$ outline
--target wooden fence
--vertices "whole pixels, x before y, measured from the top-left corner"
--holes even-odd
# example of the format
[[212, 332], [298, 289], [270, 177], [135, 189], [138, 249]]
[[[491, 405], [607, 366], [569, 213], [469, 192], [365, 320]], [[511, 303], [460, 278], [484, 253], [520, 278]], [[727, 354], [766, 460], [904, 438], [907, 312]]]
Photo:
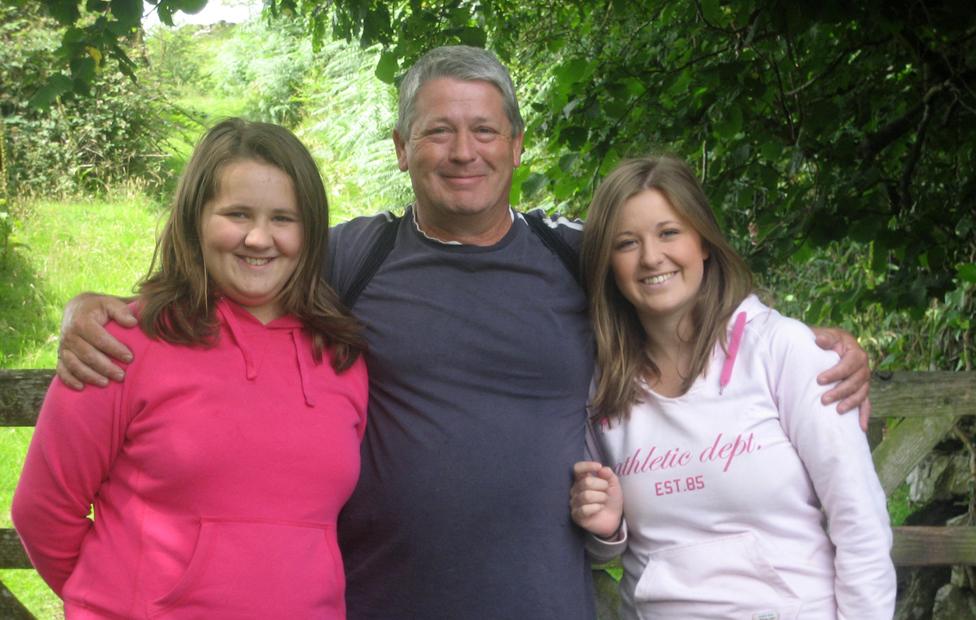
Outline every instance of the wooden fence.
[[[903, 372], [899, 373], [877, 373], [872, 382], [873, 419], [870, 434], [875, 464], [884, 490], [888, 495], [904, 481], [909, 473], [953, 428], [959, 417], [976, 415], [976, 372]], [[895, 528], [892, 556], [897, 566], [976, 565], [976, 526], [940, 527], [905, 526]], [[0, 370], [0, 426], [33, 426], [52, 373], [48, 370]], [[619, 601], [615, 582], [601, 567], [594, 568], [600, 619], [618, 618]], [[11, 529], [0, 529], [0, 568], [31, 568], [16, 533]], [[0, 617], [13, 620], [34, 618], [4, 585], [0, 582]], [[884, 429], [884, 418], [904, 418], [889, 430]]]

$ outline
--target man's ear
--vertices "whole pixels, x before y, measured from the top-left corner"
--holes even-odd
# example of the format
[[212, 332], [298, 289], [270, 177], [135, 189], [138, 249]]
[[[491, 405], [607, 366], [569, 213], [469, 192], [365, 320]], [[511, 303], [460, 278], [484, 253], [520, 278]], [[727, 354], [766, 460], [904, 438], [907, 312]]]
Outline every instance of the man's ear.
[[396, 151], [399, 169], [404, 172], [408, 170], [408, 162], [406, 150], [406, 143], [400, 135], [398, 131], [394, 130], [392, 135]]
[[520, 133], [512, 139], [513, 163], [514, 168], [520, 165], [523, 148], [524, 138], [524, 132]]

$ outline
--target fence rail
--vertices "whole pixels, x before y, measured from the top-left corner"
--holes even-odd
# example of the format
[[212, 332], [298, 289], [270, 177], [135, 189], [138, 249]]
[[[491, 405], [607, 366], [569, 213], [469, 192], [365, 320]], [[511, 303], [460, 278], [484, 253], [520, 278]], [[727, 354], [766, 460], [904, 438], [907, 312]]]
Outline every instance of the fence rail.
[[[874, 461], [885, 493], [889, 494], [905, 480], [908, 474], [953, 428], [960, 417], [976, 415], [976, 372], [899, 372], [895, 373], [876, 373], [872, 380], [871, 389], [873, 408], [871, 433]], [[904, 526], [894, 528], [893, 561], [899, 566], [976, 565], [976, 526], [940, 527]], [[50, 370], [0, 370], [0, 426], [34, 426], [47, 387], [54, 372]], [[13, 529], [0, 529], [0, 568], [32, 568]], [[596, 584], [600, 618], [617, 618], [618, 604], [615, 583], [597, 566]], [[0, 617], [16, 620], [34, 618], [0, 582]], [[884, 421], [889, 418], [901, 418], [900, 422], [885, 430]]]

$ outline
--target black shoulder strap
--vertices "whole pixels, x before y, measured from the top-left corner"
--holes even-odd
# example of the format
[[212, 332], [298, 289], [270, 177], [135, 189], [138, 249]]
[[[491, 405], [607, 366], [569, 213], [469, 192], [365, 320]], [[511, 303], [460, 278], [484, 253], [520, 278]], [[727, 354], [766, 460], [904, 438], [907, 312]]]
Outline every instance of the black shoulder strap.
[[[391, 213], [388, 219], [365, 259], [351, 284], [342, 295], [343, 302], [349, 310], [354, 306], [360, 295], [392, 250], [396, 240], [399, 224], [401, 218]], [[578, 252], [573, 248], [554, 230], [544, 221], [541, 215], [532, 212], [523, 214], [530, 228], [549, 250], [555, 253], [578, 284], [582, 285]]]
[[532, 211], [523, 214], [531, 229], [549, 250], [555, 253], [578, 284], [582, 287], [582, 282], [580, 270], [580, 258], [578, 252], [572, 247], [552, 228], [544, 221], [541, 212]]
[[399, 224], [401, 218], [389, 212], [389, 218], [383, 225], [382, 230], [370, 249], [365, 259], [351, 284], [342, 295], [343, 302], [348, 310], [354, 306], [360, 295], [392, 250], [396, 240]]

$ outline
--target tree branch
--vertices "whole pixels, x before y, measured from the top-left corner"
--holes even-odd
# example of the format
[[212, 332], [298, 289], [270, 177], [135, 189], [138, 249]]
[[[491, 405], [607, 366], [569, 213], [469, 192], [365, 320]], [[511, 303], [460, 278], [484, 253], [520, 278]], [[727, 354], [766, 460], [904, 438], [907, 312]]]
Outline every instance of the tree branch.
[[915, 169], [920, 158], [926, 135], [928, 126], [931, 119], [931, 104], [926, 100], [924, 107], [921, 120], [916, 131], [916, 139], [910, 151], [905, 163], [900, 183], [900, 196], [901, 202], [899, 210], [903, 210], [911, 206], [912, 201], [911, 192], [911, 183]]
[[916, 126], [916, 119], [929, 107], [934, 104], [937, 97], [943, 96], [946, 92], [951, 90], [953, 84], [950, 80], [946, 80], [930, 88], [923, 97], [922, 101], [900, 117], [889, 123], [863, 140], [859, 148], [863, 159], [867, 161], [874, 159], [878, 154], [893, 142], [909, 131], [911, 127]]

